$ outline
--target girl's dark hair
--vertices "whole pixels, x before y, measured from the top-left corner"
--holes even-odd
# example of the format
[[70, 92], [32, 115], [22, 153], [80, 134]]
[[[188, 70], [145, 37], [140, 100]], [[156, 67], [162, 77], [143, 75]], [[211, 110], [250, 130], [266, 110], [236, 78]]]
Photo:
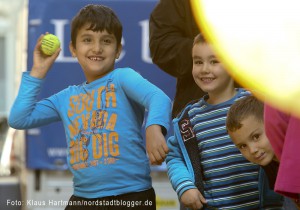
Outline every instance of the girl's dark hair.
[[72, 44], [75, 49], [76, 45], [76, 39], [78, 32], [78, 30], [86, 24], [90, 24], [89, 30], [96, 31], [102, 31], [106, 30], [109, 33], [115, 35], [117, 41], [117, 45], [118, 47], [121, 43], [122, 35], [122, 25], [120, 21], [116, 15], [113, 10], [106, 6], [102, 5], [89, 4], [82, 8], [76, 15], [72, 20], [71, 29], [71, 38]]

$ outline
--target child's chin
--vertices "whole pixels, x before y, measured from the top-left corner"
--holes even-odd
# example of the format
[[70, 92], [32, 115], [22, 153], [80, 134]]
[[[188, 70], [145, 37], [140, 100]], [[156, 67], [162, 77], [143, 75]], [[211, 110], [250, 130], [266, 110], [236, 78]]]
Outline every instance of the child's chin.
[[263, 161], [258, 164], [261, 166], [266, 166], [272, 162], [273, 161]]
[[261, 166], [265, 166], [269, 164], [263, 163], [258, 164]]

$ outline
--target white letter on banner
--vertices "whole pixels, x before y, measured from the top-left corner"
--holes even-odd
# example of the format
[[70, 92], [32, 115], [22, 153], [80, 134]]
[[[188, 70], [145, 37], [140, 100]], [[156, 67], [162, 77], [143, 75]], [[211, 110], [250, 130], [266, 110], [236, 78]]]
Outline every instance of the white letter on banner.
[[149, 46], [149, 20], [142, 20], [144, 21], [140, 21], [139, 24], [142, 28], [142, 34], [141, 41], [142, 39], [141, 48], [142, 56], [142, 60], [147, 63], [152, 63], [152, 60], [150, 55]]
[[123, 47], [122, 51], [119, 57], [116, 61], [117, 62], [121, 61], [124, 57], [126, 53], [126, 51], [124, 49], [125, 44], [125, 40], [123, 36], [121, 42], [121, 43]]
[[67, 20], [54, 19], [50, 21], [54, 26], [54, 33], [59, 39], [61, 43], [61, 51], [56, 61], [57, 62], [77, 62], [77, 59], [72, 57], [73, 56], [65, 57], [64, 48], [64, 29], [65, 25], [69, 24], [69, 21]]

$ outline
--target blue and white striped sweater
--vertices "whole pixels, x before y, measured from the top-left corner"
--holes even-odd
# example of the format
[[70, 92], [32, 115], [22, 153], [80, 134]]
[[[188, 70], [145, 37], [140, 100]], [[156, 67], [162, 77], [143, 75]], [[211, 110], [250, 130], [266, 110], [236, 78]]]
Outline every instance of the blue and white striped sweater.
[[[185, 147], [185, 140], [183, 134], [188, 136], [188, 128], [183, 133], [180, 123], [184, 117], [184, 113], [188, 112], [188, 116], [191, 126], [193, 134], [196, 136], [199, 150], [199, 155], [202, 171], [204, 190], [204, 196], [208, 202], [206, 209], [269, 209], [262, 205], [259, 196], [259, 183], [258, 176], [260, 167], [247, 161], [235, 147], [227, 133], [225, 123], [228, 110], [235, 101], [251, 93], [242, 89], [238, 89], [238, 93], [229, 101], [216, 105], [207, 104], [204, 98], [187, 106], [183, 112], [179, 116], [173, 120], [175, 136], [168, 139], [168, 144], [170, 151], [167, 157], [168, 174], [173, 187], [177, 193], [179, 197], [188, 189], [196, 188], [195, 183], [194, 169], [191, 165], [191, 161]], [[271, 209], [282, 209], [275, 204], [276, 207]]]
[[227, 113], [230, 107], [236, 100], [250, 93], [242, 89], [239, 89], [235, 97], [223, 103], [215, 105], [208, 104], [205, 97], [198, 102], [192, 105], [188, 113], [190, 118], [193, 129], [196, 134], [200, 154], [199, 155], [204, 176], [204, 181], [205, 197], [211, 206], [219, 209], [225, 207], [232, 209], [236, 208], [238, 209], [240, 204], [243, 204], [243, 209], [248, 208], [254, 209], [258, 207], [259, 202], [258, 179], [258, 175], [259, 167], [246, 160], [232, 142], [226, 130], [226, 125], [225, 127]]

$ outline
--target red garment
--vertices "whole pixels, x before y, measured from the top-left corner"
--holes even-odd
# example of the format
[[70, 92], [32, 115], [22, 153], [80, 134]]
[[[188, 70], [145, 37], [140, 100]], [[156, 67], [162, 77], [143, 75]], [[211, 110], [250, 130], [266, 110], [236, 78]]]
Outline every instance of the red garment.
[[264, 116], [265, 124], [265, 128], [266, 134], [274, 150], [275, 154], [279, 160], [280, 164], [275, 185], [275, 191], [286, 196], [291, 197], [298, 200], [300, 192], [300, 118], [295, 117], [282, 112], [267, 105], [265, 105]]

